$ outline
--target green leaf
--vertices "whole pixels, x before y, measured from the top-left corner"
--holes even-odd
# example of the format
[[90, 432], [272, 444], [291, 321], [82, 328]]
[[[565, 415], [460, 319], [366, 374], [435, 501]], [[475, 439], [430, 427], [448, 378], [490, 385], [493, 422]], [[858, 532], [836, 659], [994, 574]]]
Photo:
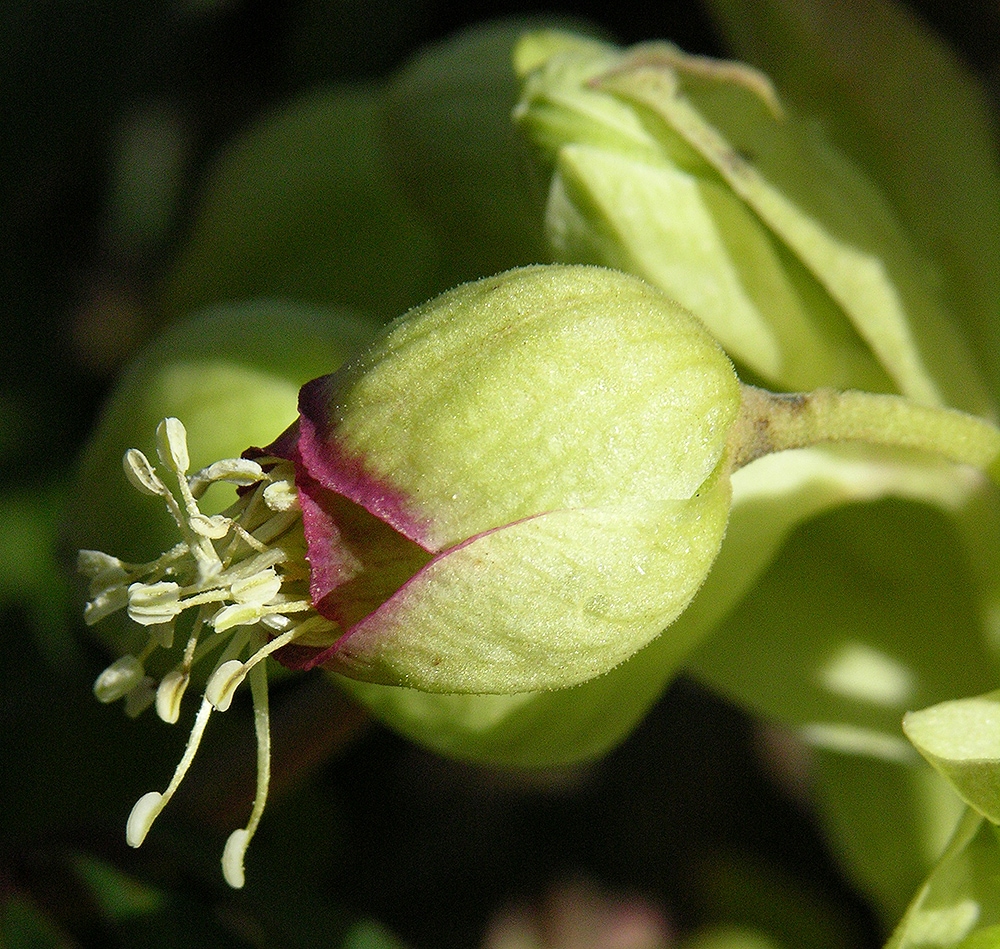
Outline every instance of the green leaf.
[[964, 948], [993, 946], [1000, 919], [1000, 847], [995, 828], [970, 808], [962, 818], [942, 856], [916, 895], [884, 949], [949, 949], [960, 946]]
[[809, 780], [817, 815], [840, 867], [844, 870], [855, 888], [867, 899], [888, 931], [899, 921], [912, 898], [940, 856], [964, 808], [947, 781], [922, 761], [906, 762], [824, 748], [813, 748]]
[[[751, 594], [692, 658], [692, 669], [711, 685], [751, 711], [790, 724], [810, 743], [904, 762], [916, 760], [899, 728], [906, 710], [989, 688], [996, 682], [995, 659], [987, 645], [977, 606], [976, 578], [961, 553], [960, 539], [946, 514], [918, 504], [885, 501], [879, 504], [846, 508], [801, 527]], [[939, 469], [938, 477], [953, 478], [956, 472]], [[934, 468], [924, 468], [928, 490]], [[974, 496], [973, 481], [967, 488], [966, 501]]]
[[758, 932], [730, 927], [719, 927], [699, 933], [691, 939], [684, 941], [681, 945], [681, 949], [778, 949], [778, 944]]
[[73, 862], [77, 875], [84, 881], [99, 906], [104, 917], [113, 920], [125, 920], [133, 917], [150, 915], [163, 910], [168, 898], [165, 893], [129, 877], [113, 866], [91, 855], [79, 854]]
[[404, 944], [382, 926], [370, 921], [362, 921], [352, 926], [341, 944], [341, 949], [404, 949]]
[[525, 29], [539, 26], [539, 21], [527, 18], [496, 21], [472, 26], [440, 42], [424, 47], [388, 81], [379, 111], [384, 152], [404, 190], [428, 220], [443, 248], [440, 289], [521, 265], [546, 261], [549, 257], [544, 238], [542, 201], [523, 156], [523, 146], [509, 117], [519, 94], [511, 63], [514, 46]]
[[902, 722], [905, 734], [927, 760], [949, 780], [963, 800], [993, 823], [1000, 823], [1000, 690], [976, 697], [946, 701], [922, 710], [908, 713]]
[[42, 912], [36, 904], [25, 896], [14, 895], [5, 900], [0, 909], [0, 943], [13, 949], [71, 949], [75, 945], [68, 935], [61, 931], [57, 924]]
[[[82, 456], [68, 504], [65, 541], [73, 549], [111, 550], [128, 560], [143, 562], [176, 543], [175, 526], [161, 504], [127, 489], [121, 461], [127, 448], [141, 448], [151, 459], [156, 457], [153, 433], [161, 419], [172, 416], [182, 419], [187, 430], [192, 472], [221, 458], [235, 458], [252, 445], [267, 445], [296, 418], [298, 388], [310, 379], [333, 370], [374, 333], [374, 324], [344, 310], [324, 309], [275, 300], [262, 300], [210, 309], [170, 326], [134, 360], [113, 391]], [[223, 509], [236, 498], [220, 488], [215, 496], [207, 495], [203, 510], [210, 514]]]
[[973, 932], [958, 945], [957, 949], [998, 949], [1000, 946], [1000, 924], [996, 924]]

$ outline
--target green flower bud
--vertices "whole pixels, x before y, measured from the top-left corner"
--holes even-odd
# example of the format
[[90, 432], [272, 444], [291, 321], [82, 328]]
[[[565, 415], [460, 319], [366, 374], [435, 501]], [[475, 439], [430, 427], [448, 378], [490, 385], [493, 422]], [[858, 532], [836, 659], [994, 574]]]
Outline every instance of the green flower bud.
[[[137, 847], [184, 777], [213, 711], [226, 711], [239, 684], [249, 679], [258, 721], [258, 790], [249, 824], [232, 835], [223, 856], [224, 873], [232, 886], [243, 885], [243, 855], [264, 810], [269, 771], [266, 659], [271, 655], [292, 669], [318, 666], [368, 680], [440, 692], [510, 693], [559, 688], [600, 676], [652, 641], [683, 612], [706, 577], [721, 544], [729, 512], [730, 434], [739, 411], [741, 389], [729, 360], [697, 320], [637, 278], [593, 267], [530, 267], [460, 287], [405, 315], [341, 372], [315, 379], [300, 390], [300, 418], [270, 446], [193, 472], [186, 431], [175, 417], [158, 425], [154, 456], [132, 448], [125, 455], [126, 476], [139, 493], [164, 503], [183, 539], [149, 562], [131, 563], [90, 549], [80, 552], [79, 567], [91, 584], [85, 617], [91, 624], [119, 610], [149, 633], [145, 647], [109, 666], [94, 686], [102, 702], [122, 698], [133, 713], [153, 704], [160, 719], [175, 722], [196, 663], [216, 654], [185, 755], [165, 791], [143, 795], [129, 817], [127, 839]], [[240, 489], [236, 503], [219, 514], [202, 507], [206, 492], [228, 482]], [[146, 674], [147, 662], [161, 648], [181, 655], [158, 684]]]
[[[719, 552], [731, 510], [731, 472], [768, 453], [834, 440], [917, 448], [987, 469], [1000, 483], [1000, 431], [983, 420], [885, 395], [831, 392], [778, 396], [740, 384], [727, 356], [699, 322], [647, 283], [620, 272], [585, 266], [535, 266], [460, 286], [401, 317], [340, 371], [314, 379], [299, 390], [299, 418], [268, 446], [194, 471], [184, 425], [168, 417], [156, 428], [155, 457], [132, 447], [125, 454], [125, 474], [138, 493], [164, 504], [182, 539], [149, 562], [132, 563], [92, 550], [81, 550], [79, 567], [90, 583], [87, 622], [121, 611], [148, 633], [145, 647], [108, 667], [94, 686], [102, 702], [123, 698], [132, 712], [153, 703], [162, 720], [176, 721], [196, 663], [216, 654], [186, 753], [166, 790], [141, 797], [129, 819], [128, 842], [138, 845], [188, 769], [212, 711], [226, 711], [242, 681], [250, 681], [258, 722], [258, 792], [249, 824], [231, 836], [222, 862], [229, 882], [242, 885], [243, 856], [263, 810], [269, 774], [266, 658], [296, 669], [319, 667], [373, 684], [441, 694], [443, 715], [461, 692], [482, 699], [571, 694], [570, 686], [601, 681], [591, 715], [620, 704], [589, 740], [576, 735], [568, 758], [601, 748], [649, 701], [712, 622], [712, 604], [673, 639]], [[146, 673], [147, 661], [161, 648], [180, 657], [157, 684]], [[216, 514], [203, 500], [219, 484], [238, 488], [236, 503]], [[387, 718], [384, 695], [358, 692]], [[412, 710], [403, 699], [396, 711], [401, 723]], [[472, 715], [489, 716], [492, 707], [481, 702]]]
[[525, 38], [515, 59], [525, 84], [515, 117], [536, 146], [551, 177], [547, 211], [547, 231], [557, 259], [611, 265], [643, 277], [698, 314], [734, 359], [770, 384], [789, 391], [827, 386], [901, 392], [919, 401], [983, 412], [988, 403], [967, 352], [959, 341], [930, 267], [918, 255], [883, 193], [825, 139], [817, 126], [785, 109], [765, 76], [746, 66], [687, 55], [666, 43], [652, 43], [627, 50], [550, 32]]
[[362, 356], [339, 373], [313, 381], [301, 393], [299, 423], [267, 451], [294, 460], [311, 564], [313, 601], [344, 633], [306, 661], [371, 681], [404, 684], [431, 691], [495, 693], [566, 687], [605, 672], [646, 644], [681, 613], [701, 584], [719, 548], [728, 512], [727, 439], [739, 406], [739, 386], [729, 361], [697, 321], [637, 279], [602, 269], [537, 267], [465, 285], [413, 311]]

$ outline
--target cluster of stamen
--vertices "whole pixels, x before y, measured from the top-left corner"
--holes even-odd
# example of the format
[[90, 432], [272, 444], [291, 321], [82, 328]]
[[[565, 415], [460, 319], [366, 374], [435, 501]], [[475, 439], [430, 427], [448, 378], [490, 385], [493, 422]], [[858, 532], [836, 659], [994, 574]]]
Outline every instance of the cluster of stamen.
[[[152, 704], [162, 721], [175, 723], [195, 664], [218, 652], [183, 756], [165, 792], [150, 791], [137, 801], [128, 819], [126, 835], [129, 845], [139, 847], [153, 822], [176, 791], [195, 756], [212, 711], [228, 709], [238, 686], [249, 677], [258, 747], [257, 789], [248, 825], [230, 834], [221, 862], [227, 883], [239, 889], [244, 883], [244, 854], [262, 816], [271, 772], [266, 656], [294, 641], [331, 632], [335, 626], [315, 612], [309, 597], [308, 572], [293, 467], [289, 462], [271, 458], [222, 460], [190, 476], [185, 427], [176, 419], [167, 418], [157, 428], [157, 454], [178, 488], [172, 491], [143, 453], [131, 448], [124, 457], [125, 474], [137, 491], [163, 499], [180, 532], [182, 541], [149, 564], [129, 564], [100, 551], [80, 551], [78, 568], [91, 581], [85, 619], [89, 625], [120, 609], [149, 632], [146, 645], [137, 655], [125, 655], [99, 675], [93, 690], [102, 703], [124, 698], [126, 712], [134, 717]], [[180, 661], [157, 682], [146, 673], [146, 662], [158, 648], [173, 649], [179, 616], [192, 617]], [[199, 509], [199, 500], [216, 481], [240, 487], [239, 500], [222, 514], [208, 516]]]

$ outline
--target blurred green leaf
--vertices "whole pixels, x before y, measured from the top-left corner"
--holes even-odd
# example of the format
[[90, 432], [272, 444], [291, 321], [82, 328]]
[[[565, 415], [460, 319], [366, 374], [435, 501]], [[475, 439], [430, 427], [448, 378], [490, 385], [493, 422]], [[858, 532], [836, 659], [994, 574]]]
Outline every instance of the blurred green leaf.
[[681, 949], [778, 949], [777, 944], [761, 934], [754, 931], [740, 929], [733, 927], [719, 927], [700, 933], [693, 938], [685, 941], [681, 944]]
[[823, 890], [800, 875], [792, 874], [762, 860], [725, 854], [708, 853], [704, 857], [699, 882], [703, 890], [701, 897], [705, 902], [704, 911], [709, 919], [718, 920], [756, 932], [765, 933], [778, 944], [799, 949], [852, 949], [859, 941], [859, 933], [855, 930], [856, 922], [840, 912]]
[[478, 24], [421, 50], [388, 82], [380, 111], [386, 154], [405, 191], [432, 224], [443, 249], [440, 289], [517, 266], [549, 260], [542, 222], [543, 202], [539, 183], [532, 179], [528, 160], [510, 117], [517, 98], [517, 85], [512, 66], [513, 48], [523, 31], [539, 25], [539, 20], [524, 18]]
[[898, 922], [913, 896], [941, 854], [964, 808], [947, 781], [922, 762], [904, 762], [822, 748], [812, 749], [809, 780], [819, 822], [823, 826], [832, 851], [844, 872], [878, 915], [887, 931]]
[[0, 906], [0, 944], [11, 949], [73, 949], [76, 943], [30, 899], [21, 895], [14, 895], [6, 898]]
[[184, 315], [206, 305], [239, 301], [254, 297], [284, 297], [307, 304], [356, 307], [388, 320], [431, 295], [440, 253], [427, 227], [396, 187], [378, 136], [377, 113], [381, 89], [373, 85], [345, 85], [315, 89], [259, 122], [228, 146], [207, 178], [193, 228], [163, 289], [163, 306], [170, 315]]
[[65, 671], [81, 659], [71, 630], [69, 610], [69, 587], [63, 569], [56, 556], [57, 544], [66, 489], [62, 483], [44, 483], [29, 487], [23, 486], [7, 491], [0, 500], [0, 607], [9, 609], [15, 607], [25, 611], [38, 647], [50, 668]]
[[347, 934], [342, 944], [342, 949], [404, 949], [404, 944], [380, 925], [369, 921], [364, 921], [354, 925]]
[[848, 507], [800, 528], [750, 595], [696, 654], [691, 667], [707, 682], [753, 712], [793, 725], [808, 742], [903, 760], [916, 760], [902, 736], [900, 724], [904, 711], [960, 695], [987, 690], [996, 680], [996, 661], [984, 639], [976, 602], [976, 585], [968, 563], [961, 555], [959, 539], [946, 514], [903, 501], [886, 501], [876, 505]]
[[[884, 949], [916, 949], [920, 947], [944, 948], [977, 946], [981, 937], [985, 946], [990, 945], [1000, 918], [1000, 847], [995, 828], [969, 808], [959, 823], [944, 853], [916, 895]], [[990, 936], [977, 936], [984, 931]]]
[[785, 723], [819, 753], [813, 780], [821, 815], [843, 864], [889, 922], [896, 917], [937, 854], [955, 812], [901, 733], [901, 719], [907, 709], [990, 688], [996, 680], [995, 661], [981, 625], [974, 574], [960, 553], [959, 535], [945, 513], [903, 501], [885, 501], [878, 504], [843, 508], [800, 527], [745, 601], [693, 655], [692, 670], [706, 682], [752, 712]]
[[164, 907], [166, 896], [162, 891], [153, 888], [130, 877], [108, 863], [91, 855], [80, 854], [72, 861], [77, 874], [82, 879], [97, 902], [104, 917], [111, 920], [120, 920], [154, 914]]
[[[162, 505], [131, 490], [122, 471], [122, 456], [129, 447], [141, 448], [155, 462], [155, 427], [166, 416], [180, 417], [187, 430], [192, 472], [221, 458], [238, 457], [247, 447], [269, 445], [297, 416], [297, 389], [308, 380], [333, 371], [375, 332], [375, 324], [344, 310], [317, 308], [281, 300], [261, 300], [210, 309], [169, 327], [134, 360], [113, 391], [82, 456], [68, 505], [64, 542], [73, 551], [82, 548], [103, 550], [140, 564], [177, 543], [176, 528]], [[205, 507], [210, 514], [233, 502], [235, 495], [207, 496]]]
[[1000, 945], [1000, 924], [996, 924], [976, 931], [972, 933], [960, 943], [957, 949], [997, 949]]

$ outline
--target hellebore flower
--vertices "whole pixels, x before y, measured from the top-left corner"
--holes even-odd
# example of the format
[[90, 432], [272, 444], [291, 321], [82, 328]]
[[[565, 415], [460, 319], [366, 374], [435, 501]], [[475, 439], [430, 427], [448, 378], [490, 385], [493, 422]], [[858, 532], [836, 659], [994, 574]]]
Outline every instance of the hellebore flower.
[[[182, 541], [148, 563], [131, 564], [99, 551], [81, 550], [78, 566], [91, 582], [85, 620], [91, 624], [120, 609], [149, 632], [146, 647], [113, 663], [94, 684], [100, 701], [124, 698], [130, 714], [153, 703], [161, 720], [175, 722], [195, 664], [216, 653], [186, 750], [167, 789], [140, 797], [128, 820], [127, 840], [137, 847], [186, 774], [213, 710], [226, 711], [238, 686], [249, 677], [258, 739], [258, 789], [248, 825], [231, 834], [223, 855], [224, 876], [235, 887], [243, 884], [243, 858], [265, 806], [270, 768], [266, 658], [296, 669], [319, 667], [360, 680], [431, 692], [500, 695], [564, 689], [608, 673], [669, 629], [695, 596], [717, 558], [730, 513], [732, 471], [766, 454], [828, 441], [859, 441], [928, 450], [982, 469], [1000, 484], [1000, 430], [980, 419], [891, 396], [825, 390], [788, 397], [741, 385], [726, 354], [696, 319], [636, 276], [589, 266], [534, 266], [460, 286], [397, 319], [345, 368], [302, 386], [297, 420], [269, 446], [191, 473], [185, 429], [175, 417], [157, 428], [157, 452], [165, 478], [139, 449], [125, 452], [125, 472], [134, 488], [165, 503]], [[157, 649], [173, 650], [181, 616], [186, 635], [175, 666], [155, 683], [146, 664]], [[204, 493], [220, 482], [238, 486], [238, 502], [220, 514], [202, 511]]]
[[[600, 267], [528, 267], [459, 287], [399, 319], [353, 363], [302, 388], [299, 419], [271, 445], [190, 475], [184, 427], [166, 418], [157, 430], [157, 453], [168, 480], [136, 449], [125, 454], [125, 471], [136, 490], [165, 502], [183, 541], [149, 563], [135, 565], [96, 551], [81, 551], [80, 568], [91, 582], [88, 624], [120, 609], [150, 632], [146, 648], [111, 664], [94, 686], [102, 702], [124, 697], [131, 713], [153, 703], [162, 719], [175, 722], [195, 662], [218, 651], [185, 753], [167, 789], [141, 797], [128, 821], [127, 839], [137, 847], [185, 774], [213, 710], [225, 710], [242, 680], [250, 678], [258, 739], [258, 788], [249, 824], [231, 835], [223, 857], [224, 874], [232, 886], [242, 886], [244, 853], [263, 811], [269, 775], [266, 657], [296, 668], [320, 666], [362, 679], [442, 692], [509, 693], [569, 686], [607, 672], [656, 637], [685, 609], [708, 573], [723, 539], [729, 508], [729, 437], [740, 408], [740, 386], [728, 357], [696, 319], [639, 279]], [[172, 649], [180, 616], [191, 616], [180, 661], [156, 684], [146, 673], [146, 662], [158, 647]], [[216, 482], [236, 483], [238, 502], [220, 515], [202, 514], [199, 499]]]

